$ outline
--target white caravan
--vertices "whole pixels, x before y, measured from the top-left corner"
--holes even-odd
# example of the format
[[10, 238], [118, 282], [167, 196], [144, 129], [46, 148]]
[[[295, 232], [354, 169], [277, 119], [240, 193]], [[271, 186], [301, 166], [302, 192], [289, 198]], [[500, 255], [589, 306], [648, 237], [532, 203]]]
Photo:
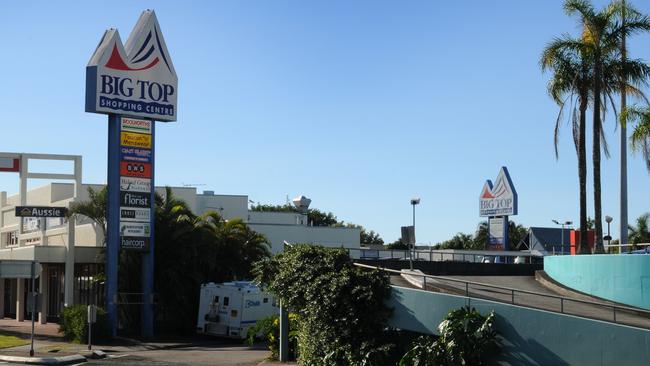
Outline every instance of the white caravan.
[[201, 285], [199, 308], [197, 326], [197, 333], [210, 335], [246, 339], [249, 328], [255, 325], [256, 321], [279, 312], [273, 297], [248, 281], [237, 281], [218, 284], [210, 283]]

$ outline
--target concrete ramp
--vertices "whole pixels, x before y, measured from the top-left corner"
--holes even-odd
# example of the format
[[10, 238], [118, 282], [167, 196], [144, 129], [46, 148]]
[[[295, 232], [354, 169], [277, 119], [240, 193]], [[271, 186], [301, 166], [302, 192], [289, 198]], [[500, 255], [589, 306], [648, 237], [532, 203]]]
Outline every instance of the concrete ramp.
[[467, 297], [396, 286], [392, 286], [392, 295], [388, 303], [394, 310], [390, 323], [392, 327], [428, 334], [437, 334], [437, 326], [449, 311], [468, 305], [472, 306], [483, 314], [494, 311], [496, 315], [496, 328], [502, 339], [502, 350], [499, 357], [491, 364], [511, 365], [647, 365], [650, 358], [650, 331], [644, 329], [552, 312], [480, 299], [471, 299]]

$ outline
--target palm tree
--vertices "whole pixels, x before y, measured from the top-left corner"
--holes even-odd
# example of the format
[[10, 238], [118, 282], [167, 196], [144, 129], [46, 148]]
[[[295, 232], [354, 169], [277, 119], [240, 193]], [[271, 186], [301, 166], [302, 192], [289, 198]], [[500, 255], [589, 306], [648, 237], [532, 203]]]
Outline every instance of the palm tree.
[[565, 35], [552, 41], [543, 51], [540, 63], [543, 71], [551, 69], [553, 73], [548, 85], [548, 93], [560, 107], [555, 125], [554, 142], [556, 159], [559, 158], [558, 145], [560, 124], [567, 101], [573, 107], [571, 111], [574, 143], [578, 157], [579, 197], [580, 211], [580, 238], [579, 253], [589, 253], [587, 238], [587, 203], [586, 180], [587, 171], [586, 156], [586, 117], [589, 100], [589, 92], [593, 78], [591, 74], [590, 62], [585, 47], [577, 40]]
[[211, 275], [214, 281], [218, 281], [250, 278], [253, 263], [266, 258], [270, 257], [270, 246], [265, 236], [254, 231], [239, 218], [224, 220], [217, 212], [211, 211], [195, 219], [195, 225], [203, 229], [205, 234], [204, 243], [213, 247], [213, 256], [208, 256], [210, 262], [214, 265]]
[[650, 107], [641, 108], [639, 107], [632, 107], [625, 110], [623, 120], [627, 122], [635, 122], [637, 123], [631, 135], [630, 140], [632, 150], [636, 152], [641, 151], [645, 160], [647, 169], [650, 173]]
[[[626, 35], [636, 32], [650, 30], [650, 20], [646, 17], [636, 14], [630, 17], [626, 16], [624, 28], [618, 20], [622, 7], [620, 3], [613, 3], [600, 11], [596, 11], [589, 1], [583, 0], [566, 0], [564, 8], [569, 15], [577, 14], [583, 27], [582, 44], [591, 57], [593, 81], [592, 87], [593, 109], [593, 147], [592, 154], [594, 174], [594, 199], [596, 242], [596, 250], [599, 254], [604, 252], [602, 237], [602, 219], [600, 166], [601, 158], [601, 143], [605, 137], [602, 133], [602, 124], [605, 106], [601, 99], [611, 98], [610, 91], [619, 89], [621, 80], [620, 75], [613, 74], [613, 69], [607, 69], [607, 61], [617, 57], [621, 50], [619, 47], [621, 38]], [[606, 155], [608, 155], [606, 143], [603, 143]], [[630, 74], [623, 74], [626, 78], [630, 78]], [[627, 60], [623, 60], [623, 67]]]
[[636, 227], [629, 226], [629, 241], [633, 244], [650, 243], [650, 232], [649, 227], [650, 213], [646, 213], [637, 218]]
[[85, 201], [72, 202], [69, 206], [68, 213], [68, 218], [75, 218], [81, 216], [86, 217], [95, 223], [95, 226], [100, 228], [102, 235], [102, 240], [104, 247], [107, 239], [107, 199], [108, 191], [106, 186], [96, 192], [92, 187], [88, 187], [89, 200]]

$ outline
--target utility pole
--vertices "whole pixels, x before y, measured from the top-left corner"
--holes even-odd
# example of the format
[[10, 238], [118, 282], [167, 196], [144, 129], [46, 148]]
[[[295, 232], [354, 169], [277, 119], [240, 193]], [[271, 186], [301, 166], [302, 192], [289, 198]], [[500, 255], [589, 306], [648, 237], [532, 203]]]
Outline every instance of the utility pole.
[[[627, 140], [626, 121], [622, 119], [625, 114], [626, 104], [626, 92], [625, 87], [627, 83], [627, 76], [625, 73], [625, 68], [622, 68], [623, 72], [620, 83], [621, 93], [621, 124], [620, 145], [620, 212], [619, 231], [620, 235], [619, 242], [626, 245], [628, 241], [628, 219], [627, 174]], [[626, 38], [625, 33], [626, 1], [622, 0], [622, 7], [621, 12], [623, 33], [622, 31], [621, 53], [622, 63], [625, 64], [626, 60]]]

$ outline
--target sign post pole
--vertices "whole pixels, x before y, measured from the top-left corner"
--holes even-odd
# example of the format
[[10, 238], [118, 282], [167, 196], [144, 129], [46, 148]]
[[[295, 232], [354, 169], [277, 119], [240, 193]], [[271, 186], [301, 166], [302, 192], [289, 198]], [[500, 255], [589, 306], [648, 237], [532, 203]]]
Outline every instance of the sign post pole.
[[150, 243], [142, 259], [142, 288], [143, 292], [142, 317], [142, 335], [146, 338], [153, 338], [154, 318], [153, 300], [154, 280], [154, 240], [155, 208], [153, 202], [155, 202], [155, 177], [154, 173], [155, 161], [155, 123], [151, 122], [151, 183], [151, 197], [150, 202], [152, 202], [150, 220]]
[[35, 280], [35, 263], [33, 260], [31, 263], [31, 294], [32, 298], [31, 307], [31, 330], [30, 353], [30, 357], [34, 357], [34, 344], [35, 322], [35, 313], [36, 303]]
[[117, 335], [117, 304], [118, 270], [118, 257], [120, 241], [119, 234], [120, 217], [119, 219], [120, 205], [119, 149], [120, 141], [120, 115], [109, 114], [108, 149], [108, 205], [106, 257], [106, 308], [109, 325], [110, 333], [113, 337]]

